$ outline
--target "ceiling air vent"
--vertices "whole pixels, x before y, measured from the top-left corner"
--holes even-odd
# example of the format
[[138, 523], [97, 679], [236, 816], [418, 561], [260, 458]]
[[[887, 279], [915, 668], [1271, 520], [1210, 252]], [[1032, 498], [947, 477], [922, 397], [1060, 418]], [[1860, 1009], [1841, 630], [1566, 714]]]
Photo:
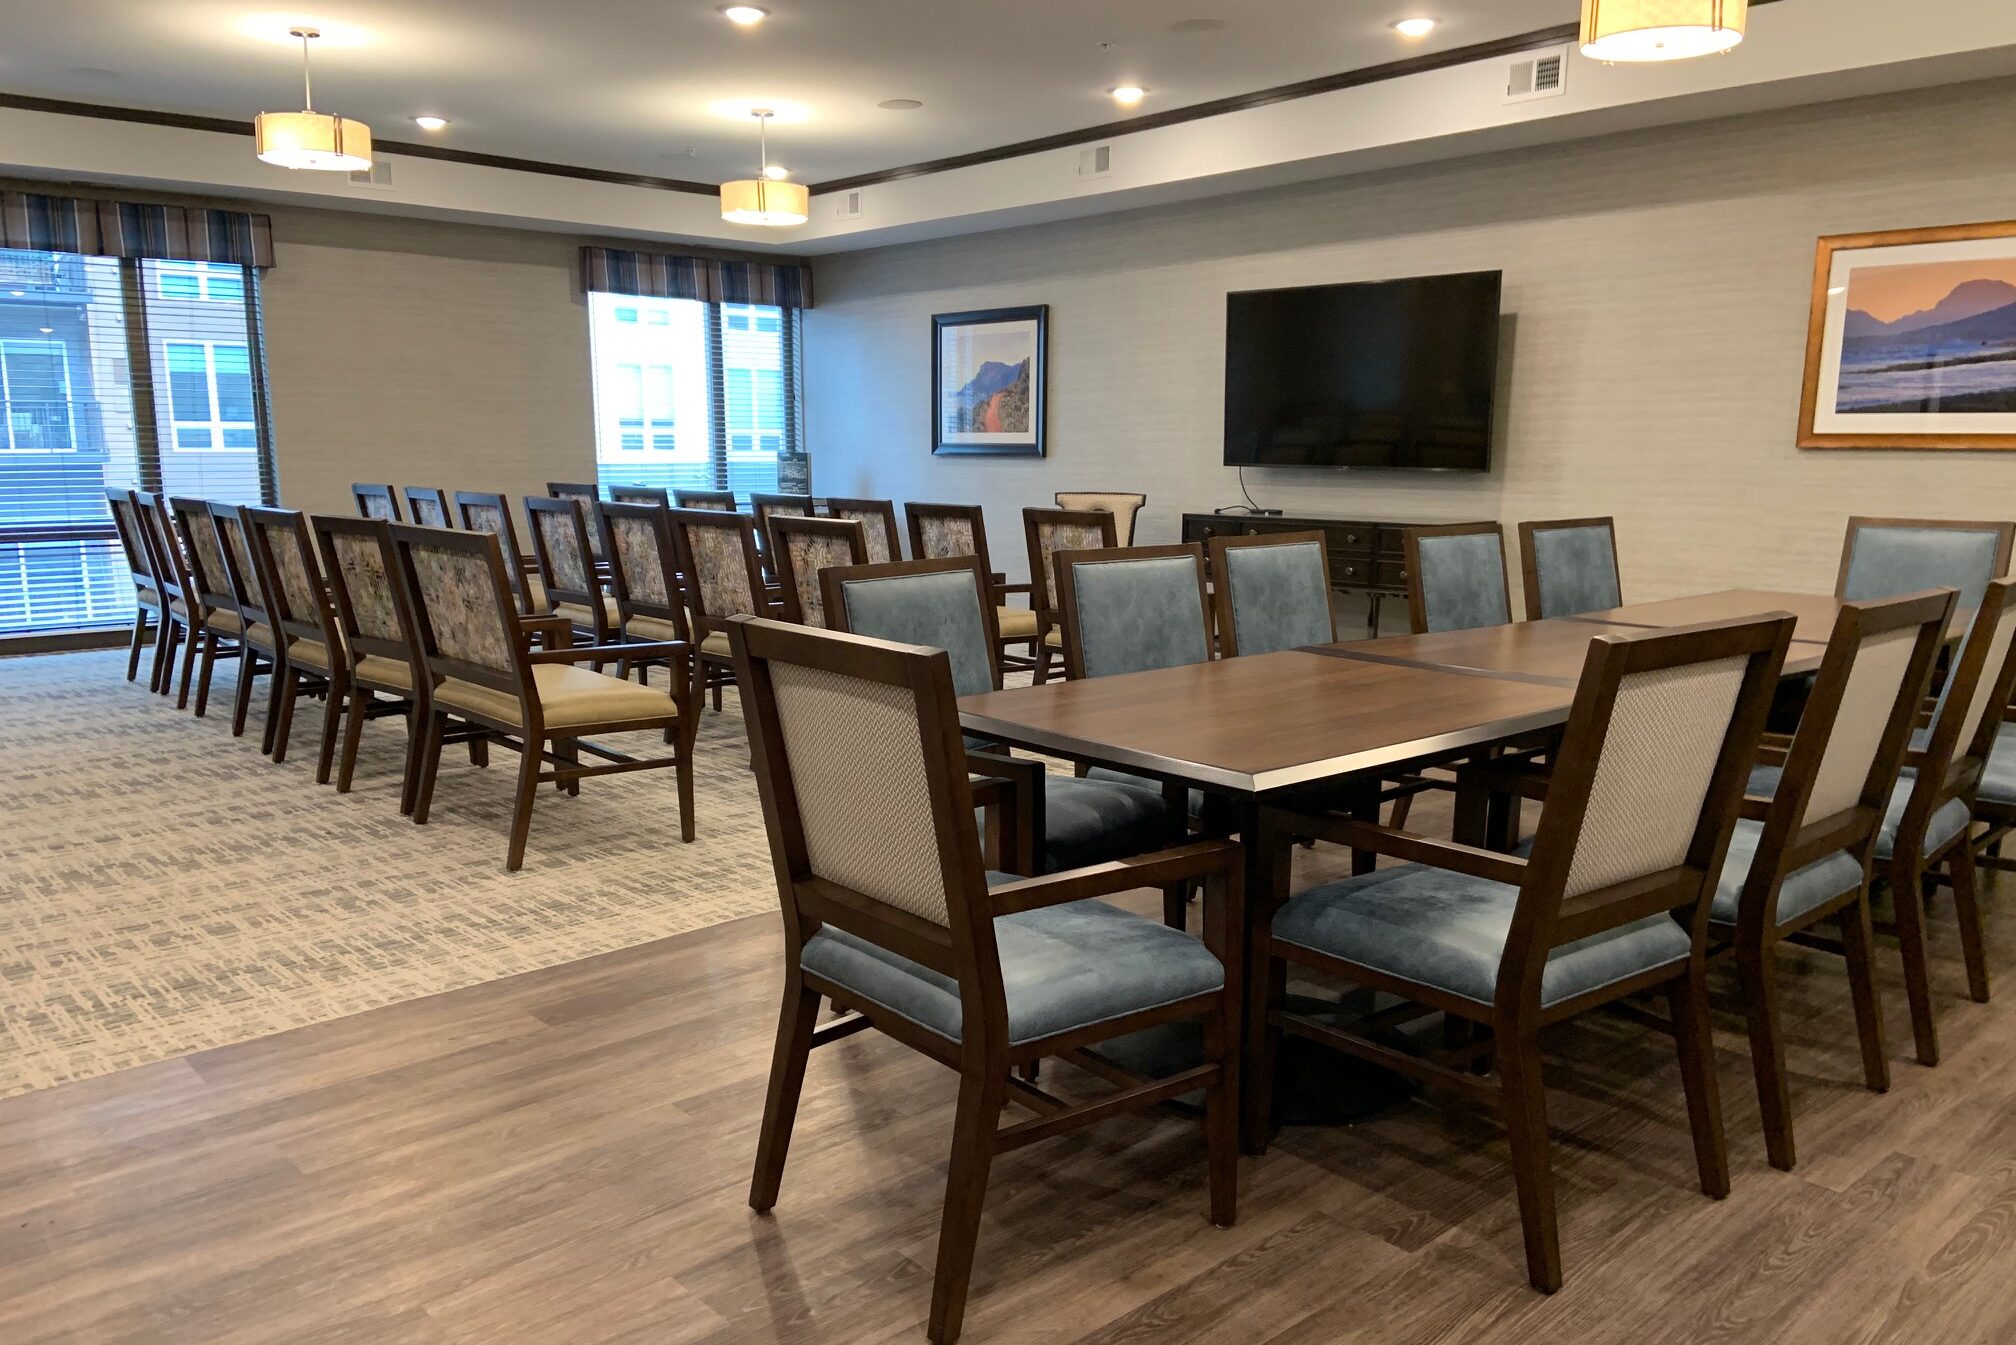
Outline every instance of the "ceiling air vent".
[[1082, 149], [1079, 155], [1076, 176], [1082, 181], [1110, 176], [1112, 164], [1112, 146], [1108, 144]]
[[1564, 94], [1568, 48], [1563, 46], [1539, 51], [1512, 62], [1508, 68], [1504, 102], [1517, 103]]
[[834, 218], [845, 221], [860, 219], [862, 214], [861, 191], [855, 190], [839, 194], [835, 202]]
[[370, 169], [351, 172], [348, 176], [351, 183], [356, 186], [389, 190], [392, 186], [392, 172], [390, 160], [383, 158], [377, 158]]

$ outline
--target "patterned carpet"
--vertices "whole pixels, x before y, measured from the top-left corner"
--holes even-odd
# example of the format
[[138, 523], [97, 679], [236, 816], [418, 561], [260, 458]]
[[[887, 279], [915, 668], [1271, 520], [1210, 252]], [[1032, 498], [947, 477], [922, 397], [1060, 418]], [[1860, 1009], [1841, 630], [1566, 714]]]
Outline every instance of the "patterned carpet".
[[242, 740], [228, 735], [233, 672], [220, 666], [208, 716], [201, 721], [123, 679], [124, 651], [0, 659], [0, 758], [8, 775], [7, 824], [0, 836], [0, 1097], [79, 1079], [602, 953], [775, 908], [776, 896], [738, 709], [703, 713], [696, 754], [697, 842], [678, 843], [675, 778], [670, 770], [586, 780], [578, 799], [541, 789], [523, 871], [503, 871], [516, 754], [493, 750], [491, 768], [479, 771], [453, 746], [444, 757], [430, 824], [418, 828], [397, 813], [404, 722], [380, 719], [367, 727], [352, 794], [313, 783], [320, 705], [301, 703], [287, 762], [276, 767], [259, 753], [259, 709]]

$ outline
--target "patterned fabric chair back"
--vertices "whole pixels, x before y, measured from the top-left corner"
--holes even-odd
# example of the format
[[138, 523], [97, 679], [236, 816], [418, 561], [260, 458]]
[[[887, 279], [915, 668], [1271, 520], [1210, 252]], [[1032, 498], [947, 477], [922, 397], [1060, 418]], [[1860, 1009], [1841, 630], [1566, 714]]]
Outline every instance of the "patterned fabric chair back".
[[609, 487], [610, 500], [618, 503], [651, 505], [670, 507], [670, 493], [666, 488], [640, 485], [621, 485]]
[[1319, 531], [1212, 539], [1207, 570], [1217, 578], [1217, 631], [1224, 656], [1260, 654], [1335, 641], [1325, 535]]
[[406, 504], [410, 518], [417, 525], [436, 528], [450, 528], [454, 527], [445, 492], [440, 489], [408, 486], [405, 490]]
[[1622, 605], [1613, 520], [1606, 518], [1524, 522], [1519, 525], [1526, 618], [1530, 620], [1575, 615], [1586, 612], [1608, 610]]
[[869, 564], [881, 564], [902, 559], [899, 533], [893, 501], [884, 499], [858, 499], [829, 497], [826, 506], [828, 517], [854, 521], [862, 526]]
[[1192, 544], [1059, 552], [1056, 564], [1064, 619], [1067, 671], [1072, 678], [1108, 676], [1202, 662], [1210, 658], [1202, 547]]
[[604, 537], [612, 590], [625, 621], [640, 616], [671, 623], [681, 641], [691, 638], [677, 574], [676, 550], [672, 538], [668, 512], [664, 504], [615, 502], [598, 504], [598, 515]]
[[911, 502], [904, 505], [913, 559], [947, 559], [971, 556], [979, 558], [985, 567], [987, 560], [987, 546], [983, 512], [980, 506], [952, 505]]
[[317, 515], [311, 519], [334, 610], [345, 643], [357, 659], [367, 655], [389, 658], [414, 666], [418, 660], [408, 635], [410, 625], [405, 592], [397, 583], [398, 563], [392, 544], [390, 525], [383, 520]]
[[330, 649], [341, 649], [334, 616], [323, 594], [312, 538], [304, 515], [297, 511], [249, 506], [243, 511], [254, 564], [265, 578], [262, 582], [269, 596], [268, 611], [273, 623], [290, 637], [315, 641]]
[[390, 532], [399, 563], [398, 580], [407, 584], [421, 661], [433, 679], [452, 678], [523, 694], [530, 675], [497, 538], [492, 534], [463, 534], [396, 524]]
[[827, 626], [820, 574], [828, 568], [861, 565], [867, 562], [867, 550], [860, 523], [843, 519], [781, 516], [770, 521], [779, 576], [784, 592], [785, 619], [813, 627]]
[[364, 484], [352, 484], [351, 491], [359, 516], [394, 522], [403, 521], [396, 494], [390, 485]]
[[828, 628], [894, 642], [943, 649], [949, 657], [955, 694], [961, 696], [1001, 689], [1002, 679], [995, 605], [984, 600], [985, 577], [974, 557], [861, 565], [827, 570], [821, 576]]
[[523, 553], [516, 530], [515, 521], [506, 498], [499, 493], [457, 491], [454, 498], [462, 529], [492, 533], [499, 537], [513, 589], [519, 599], [521, 612], [530, 615], [544, 608], [534, 601], [534, 587], [528, 581], [521, 564]]
[[168, 503], [177, 541], [185, 558], [187, 576], [197, 602], [205, 607], [236, 612], [238, 603], [231, 589], [221, 544], [207, 501], [185, 497], [172, 497]]
[[1105, 511], [1115, 515], [1116, 545], [1125, 547], [1133, 545], [1137, 517], [1147, 500], [1145, 493], [1121, 492], [1056, 492], [1053, 497], [1057, 508], [1076, 511]]
[[2011, 569], [2012, 537], [2016, 537], [2016, 525], [2008, 522], [1977, 522], [1851, 517], [1848, 523], [1836, 594], [1847, 601], [1889, 597], [1947, 585], [1959, 589], [1958, 607], [1963, 613], [1978, 606], [1987, 583]]
[[680, 567], [686, 576], [696, 633], [702, 636], [720, 628], [728, 618], [738, 615], [754, 615], [769, 610], [755, 544], [754, 521], [749, 516], [733, 512], [682, 509], [669, 512]]
[[154, 569], [143, 523], [131, 489], [107, 489], [105, 493], [119, 543], [136, 588], [158, 591]]
[[1116, 519], [1110, 511], [1025, 508], [1023, 513], [1033, 604], [1038, 610], [1056, 610], [1060, 605], [1056, 591], [1057, 577], [1054, 559], [1058, 552], [1108, 549], [1118, 547]]
[[[572, 500], [580, 505], [583, 519], [588, 518], [600, 496], [600, 488], [594, 483], [578, 483], [548, 482], [547, 486], [548, 496], [553, 499]], [[600, 539], [591, 532], [587, 534], [588, 553], [598, 562], [603, 559], [600, 549]]]
[[737, 506], [733, 491], [692, 489], [678, 489], [673, 492], [674, 506], [681, 509], [699, 509], [720, 512], [737, 512]]
[[216, 535], [222, 544], [221, 553], [228, 584], [236, 606], [247, 625], [271, 626], [267, 602], [252, 555], [241, 505], [210, 502], [209, 507]]
[[167, 598], [185, 598], [194, 587], [188, 573], [186, 555], [178, 538], [176, 525], [166, 498], [136, 490], [132, 495], [156, 573], [158, 590]]
[[1918, 788], [1936, 793], [1949, 792], [1948, 782], [1957, 773], [1968, 796], [1992, 748], [2016, 679], [2016, 577], [1988, 581], [1973, 615], [1967, 636], [1940, 691], [1924, 741], [1924, 764], [1917, 768]]
[[1502, 529], [1496, 523], [1407, 529], [1405, 533], [1405, 561], [1413, 632], [1417, 634], [1508, 624], [1511, 618]]
[[532, 526], [534, 551], [548, 600], [591, 607], [600, 605], [600, 589], [590, 557], [595, 555], [583, 505], [576, 496], [556, 496], [548, 498], [527, 497], [524, 503]]

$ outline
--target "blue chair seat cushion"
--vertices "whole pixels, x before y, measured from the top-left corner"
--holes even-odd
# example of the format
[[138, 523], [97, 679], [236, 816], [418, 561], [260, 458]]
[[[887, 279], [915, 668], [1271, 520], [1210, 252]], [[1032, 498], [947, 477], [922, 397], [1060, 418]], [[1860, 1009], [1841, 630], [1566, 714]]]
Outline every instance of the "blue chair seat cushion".
[[[1833, 852], [1787, 874], [1780, 887], [1776, 914], [1781, 925], [1803, 915], [1836, 896], [1859, 887], [1862, 879], [1862, 866], [1845, 850]], [[1710, 912], [1716, 921], [1733, 924], [1738, 918], [1741, 894], [1751, 868], [1763, 830], [1760, 823], [1741, 818], [1736, 822]]]
[[2007, 808], [2016, 808], [2016, 725], [2002, 727], [1998, 732], [1988, 760], [1985, 764], [1976, 796], [1980, 802], [1997, 805]]
[[[1898, 832], [1916, 780], [1915, 772], [1906, 768], [1894, 786], [1878, 831], [1874, 849], [1874, 859], [1887, 862], [1894, 854]], [[1921, 854], [1935, 851], [1969, 827], [1970, 816], [1966, 805], [1958, 798], [1946, 800], [1934, 813], [1929, 823]], [[1769, 798], [1773, 795], [1783, 772], [1776, 766], [1753, 767], [1746, 786], [1747, 794]]]
[[1150, 852], [1179, 842], [1187, 831], [1182, 819], [1168, 806], [1157, 787], [1051, 774], [1045, 777], [1045, 830], [1042, 859], [1045, 872], [1058, 872]]
[[[1124, 784], [1152, 791], [1160, 795], [1161, 784], [1152, 778], [1108, 767], [1094, 766], [1088, 768], [1085, 779]], [[1186, 810], [1191, 819], [1202, 817], [1204, 793], [1201, 789], [1192, 788], [1187, 791]]]
[[[1293, 897], [1274, 918], [1272, 937], [1486, 1005], [1494, 1001], [1499, 970], [1519, 891], [1513, 886], [1427, 866], [1408, 864], [1326, 884]], [[1671, 917], [1663, 913], [1554, 949], [1542, 976], [1541, 1004], [1551, 1005], [1648, 970], [1684, 961], [1690, 955], [1690, 937]]]
[[[1086, 900], [999, 917], [994, 928], [1005, 994], [1010, 1044], [1019, 1044], [1097, 1024], [1220, 989], [1224, 981], [1222, 964], [1198, 939], [1098, 900]], [[828, 924], [805, 943], [801, 966], [861, 998], [952, 1041], [961, 1039], [962, 1002], [956, 981]], [[1004, 875], [989, 874], [990, 884], [1015, 880]]]

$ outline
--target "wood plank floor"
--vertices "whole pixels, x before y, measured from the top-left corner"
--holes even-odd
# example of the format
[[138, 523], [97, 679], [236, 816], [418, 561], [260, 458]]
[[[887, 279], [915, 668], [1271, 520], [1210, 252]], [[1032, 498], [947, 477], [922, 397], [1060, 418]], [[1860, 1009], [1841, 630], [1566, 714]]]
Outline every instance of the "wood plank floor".
[[[0, 1340], [12, 1345], [555, 1342], [921, 1342], [954, 1096], [951, 1074], [870, 1033], [815, 1054], [782, 1200], [774, 1217], [757, 1218], [743, 1204], [776, 1006], [779, 926], [767, 915], [588, 960], [0, 1102]], [[1243, 1161], [1239, 1226], [1207, 1225], [1200, 1127], [1176, 1114], [1118, 1120], [1011, 1155], [996, 1165], [965, 1338], [975, 1342], [1417, 1343], [2010, 1342], [2016, 1327], [2016, 1003], [1966, 1003], [1949, 903], [1940, 901], [1937, 980], [1948, 1059], [1935, 1071], [1910, 1063], [1894, 951], [1884, 955], [1895, 1086], [1880, 1098], [1862, 1089], [1841, 968], [1817, 953], [1785, 959], [1801, 1165], [1793, 1175], [1766, 1168], [1739, 1019], [1718, 1019], [1719, 1061], [1736, 1171], [1727, 1202], [1698, 1195], [1671, 1042], [1619, 1017], [1566, 1027], [1546, 1043], [1568, 1285], [1551, 1299], [1527, 1290], [1502, 1131], [1485, 1114], [1421, 1099], [1354, 1128], [1287, 1130], [1266, 1158]], [[2007, 966], [2016, 924], [1991, 888], [1991, 966]]]

